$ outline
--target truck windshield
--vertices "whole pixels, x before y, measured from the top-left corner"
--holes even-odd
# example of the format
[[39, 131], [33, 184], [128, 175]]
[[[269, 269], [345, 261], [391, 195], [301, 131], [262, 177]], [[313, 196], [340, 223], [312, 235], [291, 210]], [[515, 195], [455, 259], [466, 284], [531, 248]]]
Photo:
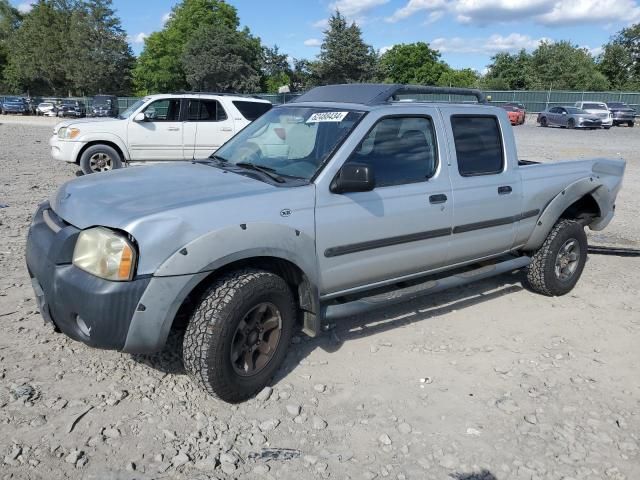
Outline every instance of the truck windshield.
[[216, 159], [234, 164], [250, 164], [267, 169], [279, 175], [301, 178], [310, 180], [335, 148], [346, 138], [365, 113], [361, 111], [312, 107], [280, 106], [269, 111], [249, 125], [214, 153]]

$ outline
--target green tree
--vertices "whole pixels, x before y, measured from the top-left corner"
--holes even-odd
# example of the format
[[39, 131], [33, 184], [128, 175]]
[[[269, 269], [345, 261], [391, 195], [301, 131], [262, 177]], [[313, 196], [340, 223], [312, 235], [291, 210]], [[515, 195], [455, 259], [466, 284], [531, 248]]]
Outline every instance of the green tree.
[[259, 40], [251, 36], [247, 30], [239, 31], [224, 25], [204, 25], [193, 35], [185, 47], [182, 60], [187, 83], [195, 90], [205, 90], [225, 92], [256, 92], [260, 90], [260, 82], [261, 50]]
[[30, 12], [24, 16], [22, 23], [9, 40], [8, 64], [5, 73], [6, 80], [12, 91], [17, 92], [23, 91], [52, 93], [59, 96], [67, 91], [67, 68], [70, 54], [69, 43], [66, 38], [71, 29], [71, 15], [74, 5], [68, 2], [48, 0], [43, 0], [34, 5]]
[[516, 54], [512, 54], [504, 52], [496, 54], [492, 58], [492, 63], [489, 65], [487, 73], [483, 79], [483, 87], [491, 89], [500, 89], [521, 90], [530, 88], [534, 75], [531, 69], [531, 55], [524, 50], [522, 50]]
[[600, 72], [606, 76], [614, 89], [623, 89], [636, 90], [640, 88], [640, 23], [624, 29], [617, 33], [604, 47], [603, 52], [598, 59], [598, 68]]
[[473, 88], [478, 86], [479, 74], [475, 71], [468, 68], [458, 70], [449, 68], [441, 74], [435, 85], [442, 86], [458, 87], [469, 88]]
[[321, 48], [318, 61], [315, 67], [315, 73], [322, 84], [362, 82], [369, 81], [375, 76], [376, 54], [372, 47], [363, 41], [360, 28], [354, 22], [348, 25], [346, 20], [338, 10], [329, 18], [328, 28], [324, 33], [324, 38]]
[[396, 45], [381, 55], [378, 65], [378, 75], [384, 82], [409, 84], [436, 85], [443, 74], [449, 70], [448, 65], [440, 59], [440, 52], [431, 48], [427, 43], [418, 42], [416, 43]]
[[0, 88], [6, 88], [3, 83], [4, 75], [4, 71], [7, 65], [9, 48], [8, 44], [9, 40], [15, 31], [19, 26], [21, 20], [21, 16], [17, 9], [13, 8], [7, 0], [0, 0]]
[[172, 8], [171, 16], [161, 31], [152, 33], [145, 41], [144, 49], [139, 58], [134, 73], [134, 82], [139, 94], [186, 89], [190, 85], [187, 81], [182, 61], [185, 48], [195, 34], [200, 31], [201, 27], [226, 27], [233, 30], [238, 29], [239, 23], [236, 9], [222, 0], [184, 0]]
[[273, 48], [263, 47], [263, 63], [262, 70], [263, 80], [262, 84], [265, 91], [269, 93], [277, 93], [279, 87], [286, 85], [290, 87], [292, 76], [292, 71], [288, 61], [287, 55], [280, 53], [278, 46], [276, 44]]
[[319, 83], [316, 73], [318, 69], [316, 63], [305, 59], [297, 59], [293, 58], [293, 69], [291, 73], [291, 86], [293, 91], [304, 91], [318, 85]]
[[532, 88], [543, 89], [591, 90], [596, 91], [609, 89], [609, 83], [606, 77], [598, 70], [594, 59], [586, 49], [574, 45], [566, 41], [551, 43], [544, 42], [532, 53], [531, 62], [531, 68], [535, 75]]
[[71, 14], [71, 29], [68, 36], [69, 49], [75, 53], [69, 52], [69, 57], [67, 61], [67, 78], [72, 89], [76, 92], [82, 94], [106, 93], [119, 94], [125, 94], [131, 91], [131, 74], [135, 61], [124, 30], [122, 29], [120, 21], [111, 7], [112, 0], [92, 0], [80, 2]]
[[134, 60], [118, 18], [111, 7], [111, 0], [40, 0], [25, 17], [9, 41], [8, 65], [5, 72], [5, 77], [12, 90], [18, 92], [27, 90], [31, 93], [41, 93], [59, 95], [71, 93], [88, 95], [101, 92], [122, 94], [129, 91], [130, 72]]

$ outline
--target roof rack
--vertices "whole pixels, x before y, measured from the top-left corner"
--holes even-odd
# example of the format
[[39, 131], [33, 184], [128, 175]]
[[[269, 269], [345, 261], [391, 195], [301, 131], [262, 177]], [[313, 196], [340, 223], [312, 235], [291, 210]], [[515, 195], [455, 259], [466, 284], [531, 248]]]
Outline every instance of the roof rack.
[[197, 95], [204, 94], [208, 95], [229, 96], [236, 96], [241, 97], [254, 98], [264, 100], [263, 98], [258, 95], [252, 94], [247, 94], [228, 92], [218, 92], [196, 91], [177, 91], [175, 92], [171, 92], [168, 94], [179, 95], [183, 95], [192, 94]]
[[291, 101], [294, 102], [322, 102], [353, 103], [373, 106], [399, 100], [398, 95], [448, 94], [453, 95], [474, 96], [481, 105], [487, 103], [484, 93], [476, 89], [397, 84], [368, 84], [348, 84], [332, 85], [317, 87]]

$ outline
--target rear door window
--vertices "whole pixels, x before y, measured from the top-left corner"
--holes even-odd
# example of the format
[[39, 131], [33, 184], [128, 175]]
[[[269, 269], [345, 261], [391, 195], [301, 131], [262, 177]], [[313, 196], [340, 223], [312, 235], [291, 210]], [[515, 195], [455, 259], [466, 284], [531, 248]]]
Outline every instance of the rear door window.
[[489, 175], [501, 173], [504, 167], [504, 154], [500, 129], [498, 119], [494, 116], [457, 115], [451, 117], [451, 124], [454, 138], [459, 174], [463, 176]]
[[213, 122], [226, 120], [228, 118], [224, 109], [217, 100], [203, 100], [191, 99], [189, 101], [187, 117], [188, 121]]
[[264, 102], [238, 101], [232, 101], [233, 105], [237, 108], [244, 118], [250, 121], [254, 121], [272, 108], [272, 104]]

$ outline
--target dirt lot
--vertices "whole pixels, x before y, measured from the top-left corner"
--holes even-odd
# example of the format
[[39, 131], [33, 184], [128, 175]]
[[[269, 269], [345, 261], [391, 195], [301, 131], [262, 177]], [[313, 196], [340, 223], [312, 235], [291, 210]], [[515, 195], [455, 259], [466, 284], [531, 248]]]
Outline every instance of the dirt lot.
[[[591, 255], [581, 281], [572, 293], [562, 298], [544, 298], [522, 289], [517, 275], [507, 275], [363, 318], [346, 321], [322, 339], [295, 338], [286, 362], [272, 388], [238, 407], [214, 401], [196, 389], [185, 374], [177, 352], [178, 336], [164, 353], [149, 357], [94, 350], [53, 333], [43, 322], [37, 310], [23, 257], [27, 229], [35, 206], [76, 173], [74, 168], [50, 160], [47, 143], [53, 121], [0, 117], [0, 203], [9, 205], [0, 210], [0, 478], [41, 479], [82, 478], [109, 479], [318, 478], [465, 479], [634, 480], [640, 478], [640, 259]], [[624, 188], [619, 198], [616, 218], [605, 232], [589, 234], [591, 243], [640, 247], [640, 127], [588, 132], [538, 128], [530, 124], [515, 129], [522, 158], [552, 161], [564, 158], [623, 157], [628, 162]], [[296, 449], [289, 458], [277, 449], [270, 460], [264, 448]]]

